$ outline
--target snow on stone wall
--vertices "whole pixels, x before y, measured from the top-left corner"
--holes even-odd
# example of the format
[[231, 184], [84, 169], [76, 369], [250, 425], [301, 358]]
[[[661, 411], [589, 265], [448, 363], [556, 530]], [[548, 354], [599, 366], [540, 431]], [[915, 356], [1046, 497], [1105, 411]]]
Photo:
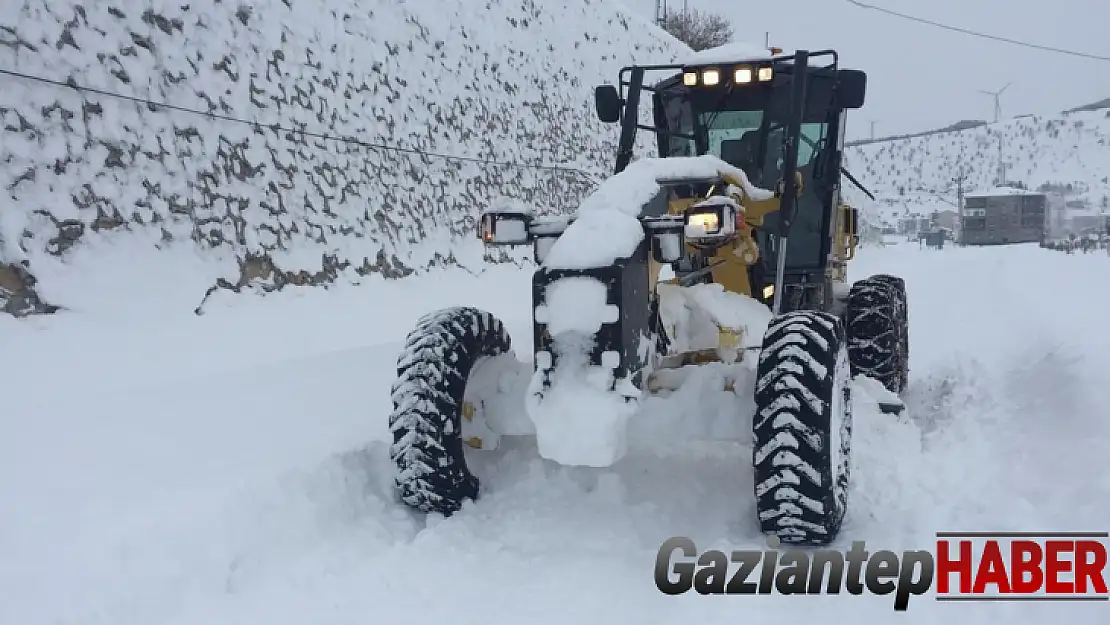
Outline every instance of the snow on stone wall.
[[[187, 245], [227, 263], [221, 286], [236, 289], [257, 278], [268, 288], [289, 284], [326, 284], [341, 274], [398, 277], [448, 263], [471, 267], [495, 260], [473, 238], [474, 219], [491, 197], [508, 196], [533, 204], [541, 211], [569, 212], [610, 171], [618, 129], [598, 122], [593, 111], [592, 87], [613, 80], [622, 64], [671, 61], [686, 50], [683, 45], [610, 0], [390, 0], [124, 1], [10, 0], [0, 7], [0, 68], [62, 82], [61, 86], [0, 74], [0, 181], [6, 194], [0, 218], [0, 293], [9, 312], [23, 312], [66, 301], [39, 301], [33, 291], [36, 262], [73, 266], [88, 261], [81, 251], [92, 243], [139, 242], [136, 254]], [[201, 112], [173, 110], [66, 87], [66, 83]]]

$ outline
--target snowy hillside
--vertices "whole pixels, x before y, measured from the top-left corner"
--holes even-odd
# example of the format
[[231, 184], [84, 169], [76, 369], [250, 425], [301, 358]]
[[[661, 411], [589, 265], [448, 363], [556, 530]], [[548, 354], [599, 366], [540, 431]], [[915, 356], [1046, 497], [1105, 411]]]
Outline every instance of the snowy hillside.
[[[26, 286], [37, 276], [39, 294], [50, 304], [74, 305], [64, 284], [94, 276], [124, 299], [169, 276], [148, 267], [165, 263], [197, 305], [216, 282], [235, 289], [254, 277], [272, 284], [328, 283], [342, 270], [394, 277], [442, 264], [477, 265], [485, 253], [473, 238], [472, 221], [493, 195], [508, 195], [556, 212], [570, 210], [612, 164], [617, 130], [595, 120], [591, 90], [631, 61], [669, 61], [685, 47], [612, 1], [442, 0], [404, 3], [391, 0], [263, 0], [256, 2], [81, 2], [74, 0], [13, 0], [0, 7], [0, 68], [194, 110], [202, 114], [171, 110], [0, 74], [0, 183], [6, 192], [0, 230], [0, 291], [23, 292], [8, 308], [37, 306]], [[205, 264], [205, 272], [187, 275], [154, 253], [157, 247]], [[119, 262], [102, 263], [108, 243]]]
[[[1030, 189], [1051, 185], [1067, 193], [1068, 199], [1086, 203], [1090, 210], [1110, 209], [1110, 109], [1066, 113], [1050, 117], [1021, 117], [966, 130], [856, 146], [846, 150], [845, 165], [881, 200], [873, 215], [886, 221], [907, 211], [927, 215], [934, 210], [954, 209], [957, 198], [955, 179], [962, 173], [966, 176], [965, 192], [994, 186], [999, 172], [999, 160], [1004, 164], [1006, 181], [1021, 181]], [[857, 199], [860, 194], [850, 191], [852, 199]]]

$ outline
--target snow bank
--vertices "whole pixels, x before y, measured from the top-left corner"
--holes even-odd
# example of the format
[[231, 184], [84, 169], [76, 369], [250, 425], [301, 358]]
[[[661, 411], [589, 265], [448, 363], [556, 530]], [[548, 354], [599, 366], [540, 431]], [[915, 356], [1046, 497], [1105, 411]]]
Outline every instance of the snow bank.
[[[71, 0], [12, 0], [0, 9], [0, 68], [210, 113], [221, 118], [159, 108], [6, 76], [0, 94], [0, 183], [7, 192], [0, 231], [0, 266], [26, 260], [31, 271], [51, 257], [65, 260], [64, 267], [97, 267], [98, 257], [86, 251], [91, 240], [119, 241], [147, 231], [134, 263], [171, 246], [187, 247], [220, 259], [226, 288], [238, 289], [257, 280], [272, 286], [325, 284], [349, 274], [401, 277], [439, 265], [477, 266], [496, 259], [473, 236], [476, 217], [493, 196], [506, 195], [544, 212], [567, 213], [610, 168], [618, 129], [599, 123], [592, 108], [592, 88], [614, 80], [620, 67], [631, 62], [670, 61], [689, 49], [617, 4], [570, 0], [553, 5], [526, 0], [393, 2], [386, 0], [262, 0], [251, 3], [116, 2], [94, 3]], [[122, 300], [151, 286], [141, 275], [120, 274], [104, 297]], [[514, 167], [512, 163], [565, 169]], [[654, 149], [645, 135], [642, 150]], [[67, 305], [66, 292], [55, 303]]]
[[712, 155], [694, 157], [644, 158], [633, 162], [622, 172], [606, 180], [581, 203], [575, 220], [552, 246], [544, 262], [544, 267], [560, 269], [580, 269], [609, 265], [619, 258], [628, 258], [645, 235], [638, 219], [643, 208], [660, 190], [660, 180], [687, 178], [706, 178], [727, 175], [741, 182], [745, 195], [754, 200], [763, 200], [773, 197], [773, 192], [753, 186], [743, 171]]

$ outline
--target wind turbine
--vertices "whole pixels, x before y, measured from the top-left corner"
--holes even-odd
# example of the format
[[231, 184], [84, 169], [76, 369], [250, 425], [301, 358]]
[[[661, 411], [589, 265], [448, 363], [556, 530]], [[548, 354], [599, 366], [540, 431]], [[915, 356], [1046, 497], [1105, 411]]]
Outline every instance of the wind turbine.
[[1000, 118], [1001, 114], [1000, 96], [1013, 82], [1007, 84], [998, 91], [990, 91], [980, 90], [979, 92], [983, 94], [992, 96], [994, 99], [994, 122], [998, 122]]

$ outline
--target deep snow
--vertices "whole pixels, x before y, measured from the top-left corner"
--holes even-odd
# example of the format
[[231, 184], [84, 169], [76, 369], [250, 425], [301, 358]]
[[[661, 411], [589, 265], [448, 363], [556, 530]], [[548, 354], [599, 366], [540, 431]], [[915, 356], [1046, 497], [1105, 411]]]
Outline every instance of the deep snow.
[[[175, 301], [185, 279], [201, 279], [207, 261], [167, 255], [162, 262], [180, 273], [127, 308], [100, 282], [67, 284], [79, 310], [45, 318], [0, 319], [5, 397], [0, 432], [0, 622], [16, 624], [205, 625], [372, 623], [606, 623], [772, 622], [808, 618], [818, 609], [831, 622], [1105, 622], [1105, 604], [938, 604], [929, 597], [912, 598], [908, 613], [894, 616], [891, 597], [665, 597], [651, 578], [656, 548], [671, 535], [690, 535], [701, 549], [725, 545], [760, 548], [764, 543], [755, 526], [749, 464], [750, 400], [722, 392], [719, 371], [711, 368], [667, 399], [651, 399], [631, 424], [628, 456], [609, 469], [566, 468], [539, 459], [534, 444], [504, 440], [496, 451], [471, 455], [486, 496], [450, 520], [422, 519], [391, 502], [386, 423], [394, 363], [404, 336], [421, 313], [454, 303], [482, 306], [504, 319], [520, 352], [528, 351], [530, 273], [501, 266], [478, 276], [450, 270], [397, 282], [290, 291], [262, 298], [219, 299], [199, 318]], [[853, 484], [843, 542], [865, 538], [873, 548], [928, 548], [935, 530], [1102, 530], [1110, 516], [1110, 338], [1105, 313], [1110, 261], [1105, 255], [1064, 255], [1030, 246], [935, 251], [896, 246], [863, 249], [851, 269], [855, 279], [881, 270], [905, 276], [911, 302], [911, 386], [905, 419], [864, 411], [856, 415]], [[120, 270], [159, 272], [160, 267], [120, 263]], [[702, 443], [707, 436], [736, 438], [738, 443]]]

